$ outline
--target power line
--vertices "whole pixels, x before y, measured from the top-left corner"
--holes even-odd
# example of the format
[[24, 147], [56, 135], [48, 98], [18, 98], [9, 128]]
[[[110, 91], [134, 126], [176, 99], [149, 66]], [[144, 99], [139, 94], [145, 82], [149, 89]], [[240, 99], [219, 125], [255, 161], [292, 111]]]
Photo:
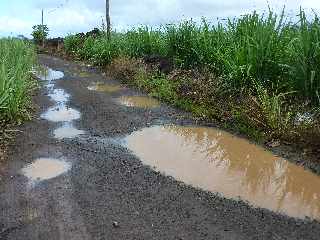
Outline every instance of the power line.
[[58, 10], [59, 9], [64, 7], [69, 1], [70, 0], [66, 0], [64, 1], [66, 2], [62, 3], [55, 8], [49, 11], [48, 12], [49, 15], [51, 13]]
[[[47, 14], [49, 14], [59, 9], [64, 7], [69, 1], [70, 0], [65, 0], [64, 3], [62, 3], [55, 8], [47, 12]], [[41, 23], [43, 33], [44, 31], [44, 9], [42, 9], [41, 14], [42, 14], [41, 19]], [[44, 47], [44, 38], [42, 43], [43, 45]]]
[[[45, 13], [49, 14], [56, 11], [57, 10], [63, 8], [69, 1], [70, 0], [66, 0], [64, 1], [66, 2], [62, 3], [55, 8]], [[44, 9], [42, 9], [41, 13], [42, 11], [42, 19], [41, 17], [42, 21], [42, 25], [44, 25]]]

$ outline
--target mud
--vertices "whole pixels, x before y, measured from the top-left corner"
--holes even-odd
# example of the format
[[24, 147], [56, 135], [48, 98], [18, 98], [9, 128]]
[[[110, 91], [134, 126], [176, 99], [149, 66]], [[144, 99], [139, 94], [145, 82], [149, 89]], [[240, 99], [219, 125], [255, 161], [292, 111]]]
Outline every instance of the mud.
[[164, 173], [188, 184], [213, 192], [221, 193], [224, 197], [244, 200], [257, 207], [265, 208], [294, 217], [316, 219], [320, 220], [320, 178], [314, 174], [285, 160], [258, 146], [250, 143], [246, 140], [217, 129], [200, 127], [183, 127], [172, 125], [147, 128], [133, 133], [126, 138], [127, 146], [146, 164]]
[[[34, 100], [38, 106], [35, 119], [21, 126], [14, 145], [9, 148], [9, 157], [0, 181], [0, 239], [47, 239], [107, 239], [111, 240], [128, 239], [240, 239], [318, 239], [320, 234], [320, 222], [308, 219], [302, 220], [279, 214], [266, 209], [252, 207], [246, 202], [226, 199], [219, 195], [190, 186], [164, 175], [143, 164], [140, 159], [122, 145], [123, 139], [132, 133], [150, 126], [166, 124], [191, 125], [196, 123], [189, 114], [164, 105], [159, 108], [148, 109], [122, 106], [113, 99], [123, 96], [134, 96], [143, 94], [127, 88], [112, 93], [91, 91], [87, 88], [94, 82], [107, 82], [115, 85], [120, 84], [88, 67], [88, 72], [93, 73], [89, 78], [80, 78], [73, 75], [74, 69], [83, 68], [78, 64], [43, 55], [40, 55], [39, 62], [56, 70], [64, 72], [64, 77], [55, 81], [51, 87], [64, 90], [70, 96], [64, 104], [68, 108], [77, 110], [80, 114], [80, 118], [70, 122], [74, 127], [85, 131], [86, 135], [61, 140], [54, 138], [53, 132], [65, 123], [44, 120], [39, 116], [58, 103], [49, 96], [51, 89], [44, 86]], [[66, 160], [71, 167], [67, 172], [52, 178], [38, 182], [33, 188], [28, 188], [30, 180], [22, 174], [22, 169], [42, 158]], [[288, 154], [296, 158], [301, 158], [296, 154]]]

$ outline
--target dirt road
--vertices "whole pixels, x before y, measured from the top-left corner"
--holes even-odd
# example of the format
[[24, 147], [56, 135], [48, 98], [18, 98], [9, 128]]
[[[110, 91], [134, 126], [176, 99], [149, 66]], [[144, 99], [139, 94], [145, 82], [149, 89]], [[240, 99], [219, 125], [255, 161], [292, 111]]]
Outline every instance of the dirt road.
[[[68, 240], [93, 239], [123, 240], [136, 239], [188, 239], [192, 240], [203, 239], [278, 239], [320, 239], [320, 223], [315, 221], [304, 221], [282, 216], [267, 210], [252, 208], [245, 203], [226, 199], [185, 185], [162, 175], [142, 164], [140, 160], [123, 146], [122, 139], [133, 131], [156, 124], [173, 123], [183, 125], [193, 123], [192, 118], [187, 114], [164, 105], [153, 109], [132, 108], [120, 105], [115, 99], [121, 96], [137, 94], [134, 90], [124, 88], [118, 91], [103, 92], [87, 90], [93, 82], [111, 81], [95, 70], [56, 58], [43, 55], [39, 57], [40, 63], [56, 70], [64, 72], [64, 77], [55, 81], [55, 88], [64, 90], [69, 96], [66, 106], [67, 115], [72, 119], [72, 127], [82, 131], [79, 137], [61, 140], [54, 137], [56, 127], [63, 127], [59, 121], [49, 121], [42, 115], [56, 105], [48, 95], [48, 87], [43, 87], [35, 97], [35, 102], [39, 107], [36, 119], [23, 125], [14, 145], [10, 147], [9, 160], [1, 176], [0, 189], [0, 239], [46, 240], [64, 239]], [[35, 179], [25, 177], [32, 169], [26, 167], [37, 159], [49, 159], [58, 159], [60, 164], [56, 169], [64, 173], [51, 178], [46, 175], [46, 164]]]

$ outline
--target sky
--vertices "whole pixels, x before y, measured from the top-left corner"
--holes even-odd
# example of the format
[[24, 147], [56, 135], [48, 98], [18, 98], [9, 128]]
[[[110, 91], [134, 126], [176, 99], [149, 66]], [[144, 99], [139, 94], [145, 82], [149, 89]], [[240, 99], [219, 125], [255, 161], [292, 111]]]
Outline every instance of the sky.
[[[219, 18], [236, 17], [256, 10], [260, 12], [267, 10], [269, 6], [279, 12], [283, 6], [286, 5], [286, 10], [290, 16], [294, 16], [298, 11], [300, 6], [310, 12], [313, 10], [320, 13], [320, 0], [110, 0], [111, 16], [112, 25], [113, 29], [120, 31], [139, 25], [144, 25], [157, 26], [168, 23], [174, 23], [182, 19], [191, 19], [198, 20], [204, 17], [213, 22]], [[85, 32], [100, 26], [104, 17], [105, 4], [105, 0], [0, 0], [0, 36], [14, 36], [21, 34], [29, 37], [32, 30], [32, 26], [41, 23], [41, 9], [44, 9], [44, 23], [47, 24], [50, 30], [50, 37], [64, 36], [70, 34], [78, 32]]]

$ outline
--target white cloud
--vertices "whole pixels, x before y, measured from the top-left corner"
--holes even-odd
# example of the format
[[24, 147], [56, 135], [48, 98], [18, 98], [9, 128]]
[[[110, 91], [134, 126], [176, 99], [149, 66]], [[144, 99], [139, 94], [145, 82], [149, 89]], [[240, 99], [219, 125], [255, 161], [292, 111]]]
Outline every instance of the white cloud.
[[102, 15], [98, 12], [91, 11], [88, 9], [81, 9], [81, 11], [78, 9], [71, 9], [63, 9], [51, 14], [47, 14], [45, 20], [45, 24], [47, 24], [53, 35], [58, 35], [59, 33], [64, 35], [68, 33], [73, 33], [86, 30], [101, 24], [101, 17]]
[[27, 34], [26, 33], [31, 31], [32, 29], [32, 23], [27, 21], [22, 20], [14, 17], [4, 16], [0, 16], [0, 33], [3, 35], [9, 35], [17, 33]]
[[[274, 9], [280, 11], [285, 4], [288, 12], [292, 11], [297, 12], [301, 5], [310, 11], [311, 8], [320, 11], [320, 1], [316, 0], [139, 0], [110, 0], [112, 23], [115, 28], [120, 29], [141, 24], [156, 25], [171, 22], [175, 22], [183, 18], [188, 18], [199, 19], [203, 16], [211, 20], [215, 20], [216, 18], [233, 17], [256, 10], [261, 11], [266, 10], [269, 4]], [[27, 7], [23, 6], [25, 10], [19, 15], [16, 14], [18, 6], [14, 6], [14, 0], [11, 4], [16, 11], [3, 13], [0, 17], [0, 33], [7, 33], [9, 28], [13, 33], [22, 33], [28, 36], [32, 29], [32, 25], [39, 24], [41, 16], [41, 8], [45, 8], [45, 23], [48, 24], [52, 36], [64, 35], [68, 33], [87, 31], [92, 28], [101, 25], [101, 19], [104, 15], [104, 0], [69, 0], [63, 7], [51, 12], [56, 7], [65, 2], [65, 0], [32, 0]]]

